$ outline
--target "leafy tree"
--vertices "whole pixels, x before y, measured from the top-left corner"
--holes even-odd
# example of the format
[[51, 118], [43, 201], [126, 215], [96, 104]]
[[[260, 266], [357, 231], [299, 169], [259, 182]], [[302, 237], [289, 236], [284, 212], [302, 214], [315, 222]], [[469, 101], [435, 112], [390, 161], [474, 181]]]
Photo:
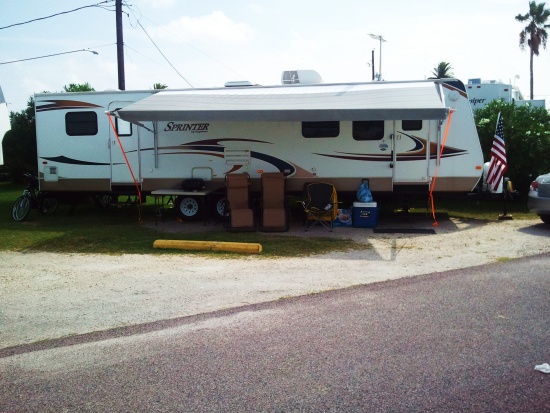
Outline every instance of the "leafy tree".
[[89, 86], [91, 85], [87, 82], [83, 84], [76, 84], [72, 83], [68, 85], [65, 85], [63, 88], [65, 92], [80, 92], [95, 91], [94, 87]]
[[535, 0], [529, 3], [529, 12], [525, 14], [519, 14], [514, 18], [519, 22], [529, 22], [519, 34], [520, 39], [519, 42], [520, 48], [525, 49], [526, 42], [530, 50], [530, 99], [532, 100], [534, 95], [533, 86], [533, 59], [534, 55], [539, 55], [540, 45], [542, 44], [543, 48], [546, 48], [547, 39], [548, 35], [545, 29], [550, 28], [550, 24], [545, 24], [550, 16], [550, 10], [545, 8], [545, 3], [536, 4]]
[[437, 78], [450, 78], [454, 77], [454, 73], [452, 72], [452, 68], [450, 63], [444, 61], [437, 64], [432, 72], [433, 75]]
[[35, 131], [35, 105], [34, 100], [31, 96], [27, 103], [27, 108], [19, 112], [11, 112], [10, 116], [11, 130], [7, 132], [3, 140], [5, 167], [10, 176], [13, 181], [17, 181], [21, 179], [23, 173], [28, 172], [36, 174], [37, 170], [36, 129]]
[[506, 103], [501, 100], [494, 100], [482, 108], [475, 111], [475, 120], [484, 156], [485, 161], [489, 161], [496, 125], [498, 113], [500, 112], [504, 122], [504, 136], [508, 165], [506, 176], [510, 178], [516, 190], [525, 195], [530, 183], [540, 174], [549, 172], [548, 158], [550, 160], [550, 114], [545, 108], [528, 105], [517, 105], [513, 103]]
[[165, 84], [160, 83], [156, 83], [153, 85], [153, 89], [158, 90], [162, 89], [166, 89], [168, 86]]

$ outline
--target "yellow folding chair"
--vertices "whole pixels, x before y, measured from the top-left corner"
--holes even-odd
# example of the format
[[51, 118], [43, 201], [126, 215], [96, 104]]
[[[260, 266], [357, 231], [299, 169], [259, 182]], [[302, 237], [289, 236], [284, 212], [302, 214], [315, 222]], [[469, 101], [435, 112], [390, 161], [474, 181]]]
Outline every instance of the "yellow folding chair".
[[338, 205], [336, 188], [332, 184], [319, 182], [320, 183], [310, 183], [306, 184], [305, 192], [307, 197], [302, 203], [306, 217], [305, 226], [305, 231], [318, 224], [320, 224], [331, 231], [333, 227], [333, 222], [337, 217], [338, 214], [337, 203]]

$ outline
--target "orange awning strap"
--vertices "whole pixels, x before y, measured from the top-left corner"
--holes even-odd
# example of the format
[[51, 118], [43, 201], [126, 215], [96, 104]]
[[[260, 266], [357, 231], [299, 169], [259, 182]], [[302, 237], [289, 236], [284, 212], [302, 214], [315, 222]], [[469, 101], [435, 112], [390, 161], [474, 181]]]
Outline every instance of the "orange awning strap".
[[138, 198], [138, 202], [139, 200], [138, 206], [139, 222], [142, 222], [141, 212], [141, 208], [142, 200], [141, 191], [130, 164], [123, 147], [122, 143], [118, 134], [110, 113], [106, 112], [109, 118], [109, 121], [119, 144], [121, 151], [131, 175], [137, 190]]
[[[432, 213], [432, 216], [434, 220], [433, 226], [439, 226], [436, 219], [434, 203], [433, 193], [435, 186], [437, 176], [439, 169], [439, 164], [440, 163], [436, 164], [436, 169], [433, 177], [431, 182], [429, 194], [429, 201]], [[441, 162], [444, 149], [446, 142], [453, 113], [455, 112], [451, 107], [447, 122], [438, 158], [439, 162]]]

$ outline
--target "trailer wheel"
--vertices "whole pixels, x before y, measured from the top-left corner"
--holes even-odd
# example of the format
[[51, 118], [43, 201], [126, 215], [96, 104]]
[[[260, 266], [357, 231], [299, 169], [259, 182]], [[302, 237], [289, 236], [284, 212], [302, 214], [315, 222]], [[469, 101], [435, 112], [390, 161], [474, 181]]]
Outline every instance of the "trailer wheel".
[[218, 220], [224, 220], [227, 216], [227, 198], [223, 197], [216, 197], [218, 198], [214, 198], [212, 203], [211, 212], [213, 213], [213, 217]]
[[190, 220], [194, 220], [198, 218], [202, 212], [202, 204], [198, 199], [194, 197], [185, 196], [181, 196], [176, 198], [176, 209], [178, 216], [183, 219]]
[[58, 206], [58, 199], [56, 198], [52, 198], [46, 197], [42, 199], [42, 201], [40, 211], [41, 215], [49, 215], [53, 214], [56, 210]]

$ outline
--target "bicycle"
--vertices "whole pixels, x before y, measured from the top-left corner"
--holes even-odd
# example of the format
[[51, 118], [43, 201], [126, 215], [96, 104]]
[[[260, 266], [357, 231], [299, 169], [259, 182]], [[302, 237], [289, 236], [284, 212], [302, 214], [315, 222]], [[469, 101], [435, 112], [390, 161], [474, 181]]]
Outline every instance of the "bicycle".
[[53, 214], [57, 208], [58, 204], [57, 198], [48, 197], [45, 193], [39, 191], [38, 186], [38, 178], [29, 173], [23, 174], [27, 180], [27, 185], [23, 193], [15, 202], [12, 209], [12, 216], [15, 221], [22, 221], [26, 219], [31, 209], [37, 210], [40, 215]]

